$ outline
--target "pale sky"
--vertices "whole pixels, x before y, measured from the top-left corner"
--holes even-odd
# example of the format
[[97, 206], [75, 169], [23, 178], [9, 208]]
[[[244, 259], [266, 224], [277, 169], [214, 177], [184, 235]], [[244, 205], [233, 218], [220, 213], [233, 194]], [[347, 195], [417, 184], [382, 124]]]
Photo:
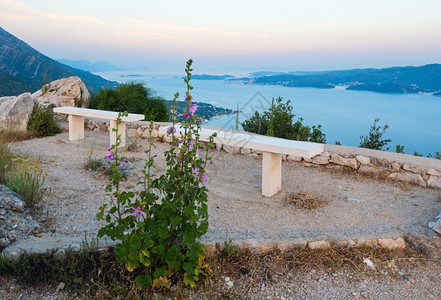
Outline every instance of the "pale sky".
[[342, 69], [356, 68], [419, 65], [430, 63], [441, 63], [441, 0], [333, 0], [308, 0], [225, 1], [195, 0], [184, 1], [108, 0], [0, 0], [0, 26], [49, 57], [77, 60], [106, 61], [122, 66], [146, 66], [157, 72], [182, 72], [188, 58], [194, 58], [195, 73], [237, 73], [262, 70], [283, 71]]

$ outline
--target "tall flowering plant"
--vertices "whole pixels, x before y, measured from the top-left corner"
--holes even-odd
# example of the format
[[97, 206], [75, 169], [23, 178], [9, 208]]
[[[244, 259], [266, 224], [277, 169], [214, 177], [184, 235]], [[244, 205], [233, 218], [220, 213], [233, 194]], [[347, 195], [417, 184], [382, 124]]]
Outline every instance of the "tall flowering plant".
[[[178, 124], [175, 107], [180, 94], [175, 94], [172, 110], [173, 124], [166, 130], [171, 139], [171, 148], [164, 153], [168, 171], [156, 178], [152, 176], [155, 157], [152, 153], [153, 141], [152, 135], [153, 123], [149, 128], [150, 134], [149, 145], [145, 151], [147, 157], [142, 177], [139, 182], [144, 187], [136, 198], [133, 192], [121, 192], [120, 181], [125, 175], [117, 170], [113, 174], [107, 190], [112, 196], [113, 206], [109, 208], [104, 204], [97, 218], [109, 222], [99, 232], [99, 236], [106, 235], [121, 242], [116, 247], [116, 258], [123, 262], [128, 270], [136, 273], [136, 282], [142, 287], [170, 287], [172, 279], [181, 278], [186, 285], [194, 286], [200, 275], [205, 273], [207, 267], [204, 263], [203, 246], [197, 239], [207, 232], [208, 224], [207, 195], [208, 191], [205, 185], [207, 180], [205, 173], [207, 163], [210, 159], [207, 152], [213, 145], [214, 136], [210, 136], [208, 148], [202, 154], [200, 136], [200, 120], [195, 114], [198, 108], [191, 95], [192, 86], [190, 85], [192, 60], [188, 60], [186, 67], [186, 86], [185, 99], [187, 106], [184, 112], [185, 120]], [[112, 164], [116, 168], [123, 159], [118, 156], [116, 144], [111, 154]]]

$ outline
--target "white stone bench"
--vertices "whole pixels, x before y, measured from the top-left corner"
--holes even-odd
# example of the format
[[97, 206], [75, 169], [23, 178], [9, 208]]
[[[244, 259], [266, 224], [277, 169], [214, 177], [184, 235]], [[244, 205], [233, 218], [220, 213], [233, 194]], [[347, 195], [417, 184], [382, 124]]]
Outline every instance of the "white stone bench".
[[[207, 141], [212, 134], [218, 133], [213, 142], [225, 145], [250, 148], [254, 150], [261, 151], [263, 155], [262, 168], [262, 195], [270, 197], [281, 191], [282, 155], [290, 155], [310, 158], [324, 151], [324, 145], [316, 143], [290, 140], [242, 132], [227, 130], [202, 128], [200, 132], [200, 141]], [[161, 127], [159, 132], [166, 135], [167, 127]], [[178, 134], [181, 128], [176, 127]]]
[[[116, 125], [118, 116], [118, 112], [107, 111], [92, 109], [72, 107], [57, 107], [52, 110], [56, 113], [68, 114], [69, 128], [69, 140], [71, 141], [80, 140], [84, 139], [84, 117], [91, 118], [104, 119], [110, 121], [110, 125], [109, 129], [110, 133], [110, 145], [114, 145], [116, 142], [116, 133], [111, 129], [116, 128]], [[121, 140], [120, 147], [126, 146], [126, 133], [125, 122], [144, 120], [144, 115], [138, 114], [128, 114], [128, 117], [121, 117], [121, 123], [118, 127], [118, 134], [121, 135]]]

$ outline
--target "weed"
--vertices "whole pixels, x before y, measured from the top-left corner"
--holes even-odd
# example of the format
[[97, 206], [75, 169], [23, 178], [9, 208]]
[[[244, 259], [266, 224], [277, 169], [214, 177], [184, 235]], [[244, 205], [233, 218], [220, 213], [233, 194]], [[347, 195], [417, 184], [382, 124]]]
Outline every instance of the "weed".
[[141, 149], [141, 145], [139, 143], [138, 138], [133, 139], [127, 138], [128, 142], [127, 147], [127, 151], [134, 152], [135, 152]]
[[311, 210], [316, 209], [325, 205], [329, 202], [321, 196], [316, 196], [310, 193], [306, 192], [291, 192], [285, 197], [284, 201], [285, 205], [293, 207], [299, 209], [307, 210]]
[[38, 167], [38, 161], [31, 158], [26, 159], [18, 157], [19, 158], [12, 158], [12, 165], [8, 167], [5, 180], [5, 186], [6, 186], [17, 193], [23, 196], [28, 207], [33, 208], [40, 203], [44, 196], [49, 190], [43, 186], [47, 173], [45, 173], [43, 169]]
[[6, 178], [6, 172], [8, 167], [11, 162], [11, 153], [9, 147], [6, 145], [8, 144], [0, 143], [0, 184], [4, 183], [4, 182]]

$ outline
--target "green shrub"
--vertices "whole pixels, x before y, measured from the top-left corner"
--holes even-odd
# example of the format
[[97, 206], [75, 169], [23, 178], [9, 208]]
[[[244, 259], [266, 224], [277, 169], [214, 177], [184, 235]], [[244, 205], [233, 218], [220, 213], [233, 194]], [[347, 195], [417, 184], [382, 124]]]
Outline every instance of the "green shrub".
[[322, 143], [326, 142], [325, 134], [321, 130], [321, 125], [313, 126], [311, 127], [303, 125], [303, 117], [294, 122], [295, 115], [292, 112], [293, 108], [290, 104], [290, 99], [284, 104], [282, 96], [272, 100], [272, 104], [270, 108], [261, 114], [257, 110], [251, 118], [241, 123], [242, 126], [245, 131], [263, 135], [269, 135], [282, 138], [294, 140], [307, 141]]
[[38, 161], [28, 158], [26, 159], [18, 157], [19, 158], [11, 158], [12, 163], [13, 164], [7, 167], [5, 177], [5, 186], [6, 186], [15, 192], [23, 196], [28, 207], [33, 208], [40, 203], [47, 190], [43, 185], [47, 175], [42, 168], [39, 168]]
[[94, 98], [92, 105], [92, 107], [102, 110], [107, 110], [121, 112], [127, 111], [129, 113], [145, 114], [146, 120], [157, 121], [169, 121], [169, 117], [167, 107], [165, 101], [160, 97], [155, 96], [153, 91], [151, 89], [147, 88], [141, 83], [129, 82], [131, 83], [121, 84], [115, 89], [101, 89], [99, 93]]
[[[367, 136], [360, 136], [360, 147], [365, 148], [379, 150], [388, 150], [389, 148], [390, 147], [383, 148], [392, 141], [390, 140], [392, 139], [382, 139], [383, 134], [385, 134], [385, 131], [389, 128], [388, 124], [385, 124], [382, 129], [381, 126], [376, 125], [380, 120], [379, 118], [375, 118], [373, 125], [371, 127], [369, 132]], [[400, 145], [400, 148], [397, 148], [397, 151], [404, 151], [404, 146], [402, 150]]]
[[52, 111], [43, 109], [38, 104], [34, 105], [32, 114], [28, 124], [28, 130], [37, 137], [52, 136], [62, 131], [54, 119], [54, 115]]

